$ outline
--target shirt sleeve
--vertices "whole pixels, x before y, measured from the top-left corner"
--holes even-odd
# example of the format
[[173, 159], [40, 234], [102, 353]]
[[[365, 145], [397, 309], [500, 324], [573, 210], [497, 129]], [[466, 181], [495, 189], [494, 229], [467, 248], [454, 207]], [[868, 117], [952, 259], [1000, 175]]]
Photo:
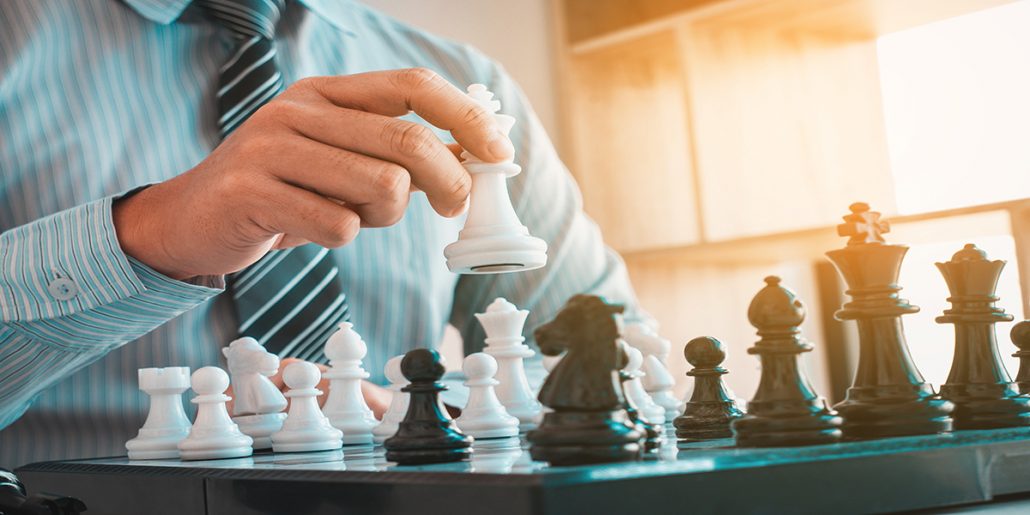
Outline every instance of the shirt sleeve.
[[[582, 293], [601, 295], [611, 302], [626, 305], [626, 321], [651, 321], [649, 315], [640, 309], [623, 261], [617, 253], [605, 245], [598, 226], [584, 213], [580, 193], [571, 175], [560, 160], [543, 127], [517, 86], [498, 65], [494, 65], [490, 87], [502, 104], [501, 112], [515, 117], [517, 121], [510, 136], [516, 149], [515, 160], [524, 171], [507, 182], [516, 213], [532, 235], [544, 239], [548, 245], [548, 264], [541, 269], [520, 273], [462, 276], [457, 284], [451, 322], [462, 334], [466, 354], [481, 351], [485, 335], [473, 315], [484, 310], [495, 297], [503, 297], [530, 313], [524, 331], [528, 344], [536, 350], [532, 335], [532, 329], [551, 319], [572, 295]], [[538, 353], [526, 363], [527, 375], [538, 384], [545, 377]]]
[[112, 219], [112, 196], [70, 209], [0, 233], [0, 429], [14, 421], [39, 392], [125, 343], [136, 339], [167, 321], [215, 296], [225, 288], [222, 277], [202, 277], [186, 282], [171, 279], [124, 254], [119, 246]]

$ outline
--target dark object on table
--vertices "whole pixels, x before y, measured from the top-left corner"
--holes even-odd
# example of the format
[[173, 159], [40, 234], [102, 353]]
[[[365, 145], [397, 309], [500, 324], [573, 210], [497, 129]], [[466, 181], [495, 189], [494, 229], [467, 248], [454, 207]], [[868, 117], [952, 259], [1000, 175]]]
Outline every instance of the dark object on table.
[[639, 442], [644, 436], [627, 416], [622, 389], [618, 387], [617, 371], [625, 365], [625, 356], [618, 347], [619, 329], [615, 316], [623, 311], [623, 306], [609, 304], [599, 297], [590, 295], [576, 295], [569, 300], [554, 320], [536, 329], [535, 336], [542, 353], [553, 356], [565, 351], [566, 355], [550, 373], [539, 395], [539, 400], [554, 411], [546, 414], [539, 428], [526, 435], [531, 445], [530, 452], [533, 459], [559, 466], [637, 460], [640, 449]]
[[684, 348], [684, 354], [688, 362], [694, 367], [686, 375], [694, 377], [694, 386], [691, 398], [686, 404], [682, 415], [675, 418], [673, 422], [677, 438], [683, 441], [698, 441], [732, 437], [730, 426], [732, 421], [744, 415], [720, 376], [729, 372], [721, 366], [726, 357], [725, 348], [720, 341], [712, 337], [705, 336], [691, 339]]
[[25, 488], [14, 473], [4, 469], [0, 469], [0, 515], [76, 515], [87, 510], [86, 505], [77, 498], [48, 494], [42, 494], [27, 496]]
[[804, 321], [805, 307], [792, 291], [781, 286], [779, 277], [771, 276], [765, 279], [766, 285], [753, 299], [748, 311], [749, 322], [758, 329], [759, 340], [747, 353], [759, 355], [761, 363], [760, 383], [754, 397], [748, 404], [748, 414], [732, 423], [738, 447], [769, 447], [826, 444], [838, 442], [842, 437], [841, 425], [843, 421], [815, 391], [799, 362], [802, 353], [812, 351], [812, 345], [802, 338], [798, 326]]
[[870, 438], [937, 433], [951, 431], [953, 404], [937, 395], [921, 375], [912, 360], [902, 328], [901, 315], [914, 313], [920, 310], [897, 295], [901, 288], [897, 283], [900, 267], [909, 247], [902, 245], [886, 244], [881, 234], [888, 232], [889, 226], [863, 202], [850, 206], [852, 213], [844, 217], [845, 223], [838, 226], [838, 234], [850, 237], [845, 248], [826, 253], [848, 285], [847, 294], [853, 299], [834, 314], [838, 320], [856, 320], [858, 328], [860, 351], [856, 375], [844, 401], [833, 407], [844, 417], [843, 431], [846, 438]]
[[948, 285], [952, 307], [936, 318], [936, 322], [955, 324], [955, 345], [954, 356], [948, 379], [941, 387], [941, 396], [953, 402], [956, 406], [953, 415], [955, 429], [988, 429], [1030, 425], [1030, 397], [1020, 394], [1004, 366], [996, 342], [995, 323], [1011, 321], [1013, 317], [994, 305], [998, 298], [995, 294], [997, 283], [1005, 262], [1000, 260], [990, 261], [982, 250], [968, 243], [946, 263], [936, 263]]
[[411, 382], [401, 390], [410, 394], [408, 410], [395, 435], [384, 442], [387, 460], [402, 465], [441, 463], [465, 460], [469, 457], [472, 439], [459, 431], [450, 417], [441, 411], [438, 394], [447, 388], [439, 382], [445, 372], [438, 351], [420, 348], [407, 352], [401, 362], [401, 372]]
[[1014, 325], [1011, 330], [1010, 334], [1010, 338], [1013, 344], [1019, 349], [1013, 356], [1019, 358], [1020, 364], [1015, 381], [1021, 393], [1030, 393], [1030, 320], [1024, 320]]

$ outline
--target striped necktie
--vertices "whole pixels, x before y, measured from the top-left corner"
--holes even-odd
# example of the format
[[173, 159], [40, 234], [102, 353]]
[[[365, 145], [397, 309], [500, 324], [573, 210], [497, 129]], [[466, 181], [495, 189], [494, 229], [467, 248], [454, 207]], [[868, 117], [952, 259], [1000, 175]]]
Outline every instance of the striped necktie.
[[[270, 351], [281, 356], [323, 362], [323, 343], [341, 322], [349, 320], [347, 302], [340, 283], [339, 272], [328, 249], [311, 244], [284, 250], [273, 251], [243, 271], [228, 277], [229, 288], [232, 293], [241, 335], [255, 338]], [[283, 90], [284, 82], [276, 62], [275, 27], [285, 6], [285, 0], [196, 0], [195, 4], [231, 32], [236, 46], [229, 60], [222, 66], [218, 92], [219, 128], [224, 139], [263, 104]]]

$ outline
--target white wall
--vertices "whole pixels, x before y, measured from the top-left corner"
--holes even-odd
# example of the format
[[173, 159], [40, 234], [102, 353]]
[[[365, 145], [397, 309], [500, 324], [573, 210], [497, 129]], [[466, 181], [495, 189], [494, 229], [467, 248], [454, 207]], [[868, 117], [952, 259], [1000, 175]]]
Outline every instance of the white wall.
[[550, 4], [547, 0], [361, 0], [366, 4], [406, 22], [441, 36], [471, 44], [501, 63], [523, 88], [552, 138], [556, 138], [555, 88], [552, 70], [554, 65], [554, 45]]

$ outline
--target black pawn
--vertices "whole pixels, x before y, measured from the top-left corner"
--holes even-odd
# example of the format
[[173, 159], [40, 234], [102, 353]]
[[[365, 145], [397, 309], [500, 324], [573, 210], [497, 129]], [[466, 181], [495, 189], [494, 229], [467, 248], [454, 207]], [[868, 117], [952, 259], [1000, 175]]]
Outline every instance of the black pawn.
[[972, 244], [968, 244], [948, 262], [936, 264], [947, 282], [951, 295], [948, 300], [953, 305], [935, 320], [939, 323], [955, 324], [955, 345], [953, 362], [947, 381], [941, 388], [941, 395], [956, 405], [953, 416], [955, 429], [989, 429], [1030, 425], [1030, 398], [1020, 394], [1005, 368], [998, 350], [994, 323], [1014, 320], [996, 305], [995, 289], [1005, 262], [1000, 260], [990, 261], [984, 252]]
[[759, 355], [761, 363], [761, 378], [755, 396], [748, 404], [748, 414], [732, 423], [738, 447], [768, 447], [825, 444], [837, 442], [842, 438], [842, 418], [827, 406], [826, 401], [817, 395], [799, 362], [801, 353], [812, 351], [812, 345], [802, 339], [798, 326], [804, 321], [805, 307], [793, 292], [781, 286], [779, 277], [771, 276], [765, 279], [766, 285], [753, 299], [748, 311], [749, 322], [758, 329], [759, 340], [747, 353]]
[[1020, 364], [1015, 380], [1019, 390], [1022, 393], [1030, 393], [1030, 320], [1024, 320], [1014, 325], [1010, 333], [1010, 337], [1013, 344], [1019, 349], [1013, 356], [1019, 358]]
[[694, 368], [686, 374], [695, 378], [693, 393], [690, 400], [686, 403], [683, 414], [673, 420], [677, 438], [682, 441], [698, 441], [732, 437], [730, 426], [732, 421], [741, 417], [743, 413], [736, 404], [731, 393], [722, 380], [721, 376], [729, 372], [721, 366], [726, 357], [725, 348], [719, 340], [707, 336], [693, 339], [687, 343], [684, 352], [686, 359]]
[[447, 389], [439, 381], [445, 372], [439, 353], [433, 350], [419, 348], [406, 353], [401, 363], [401, 372], [411, 382], [401, 390], [410, 394], [409, 406], [404, 419], [400, 422], [396, 434], [384, 442], [386, 460], [403, 465], [411, 465], [460, 461], [469, 458], [472, 439], [458, 431], [450, 417], [441, 411], [438, 394]]
[[[650, 454], [659, 449], [664, 431], [663, 427], [652, 423], [642, 417], [633, 400], [625, 393], [626, 389], [625, 384], [635, 377], [624, 369], [619, 371], [619, 376], [625, 400], [625, 410], [628, 416], [629, 420], [635, 424], [639, 432], [644, 435], [642, 442], [645, 456]], [[640, 356], [639, 351], [636, 351], [635, 355]], [[635, 358], [629, 357], [627, 361]]]

